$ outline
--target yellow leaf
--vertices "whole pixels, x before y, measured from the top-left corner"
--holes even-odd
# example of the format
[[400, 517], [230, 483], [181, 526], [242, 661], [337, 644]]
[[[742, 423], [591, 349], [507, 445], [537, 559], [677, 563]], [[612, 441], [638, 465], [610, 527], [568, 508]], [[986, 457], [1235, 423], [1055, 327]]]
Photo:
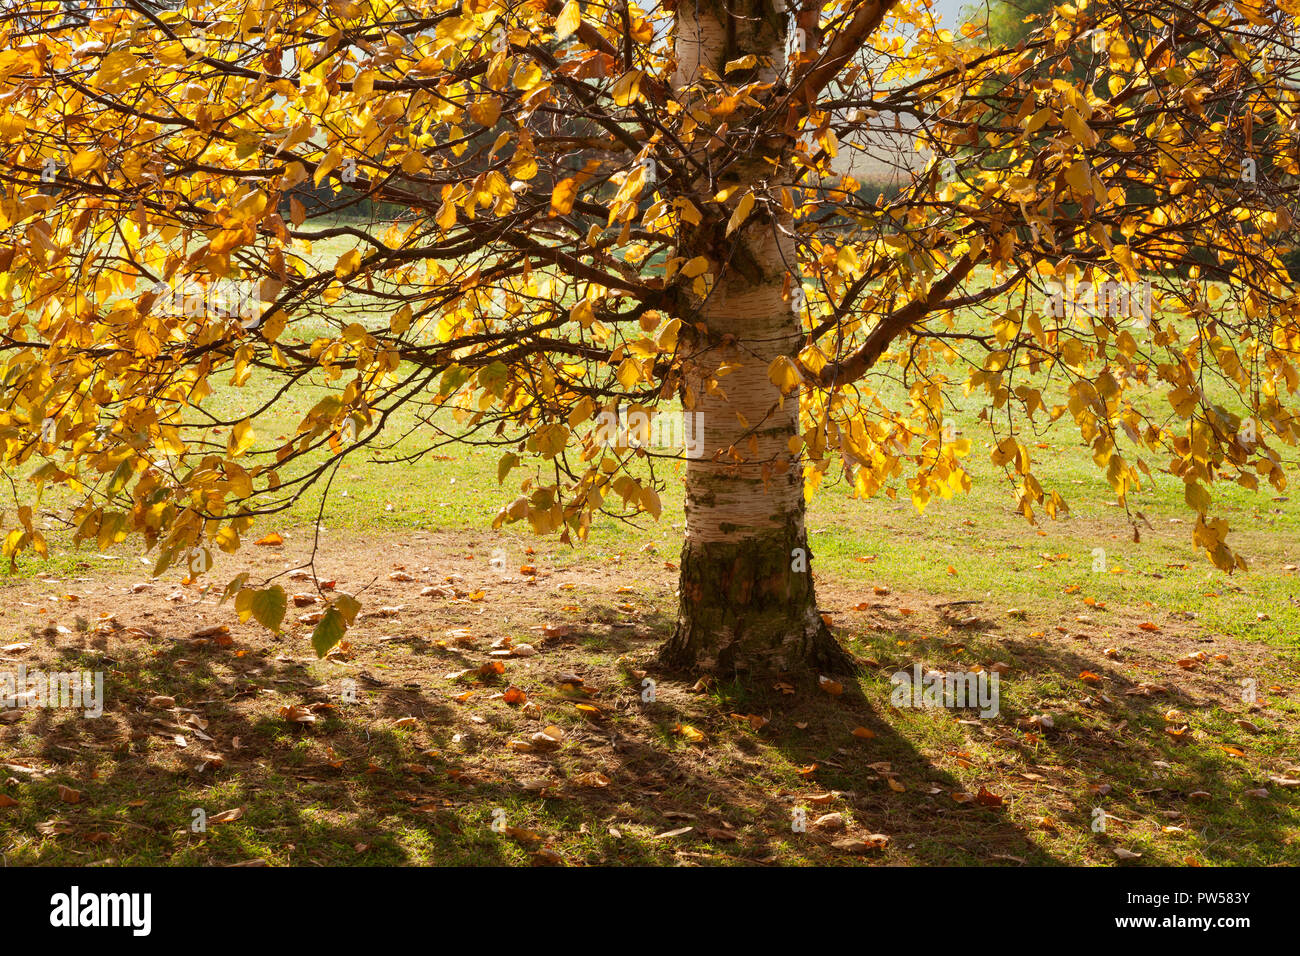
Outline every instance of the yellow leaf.
[[347, 277], [356, 272], [360, 265], [361, 261], [361, 253], [359, 249], [353, 249], [340, 256], [336, 262], [334, 270], [336, 277], [342, 279]]
[[80, 176], [101, 166], [104, 161], [104, 154], [98, 150], [83, 150], [73, 157], [69, 165], [70, 174], [75, 177]]
[[674, 728], [674, 733], [682, 736], [692, 743], [703, 743], [706, 738], [704, 734], [692, 725], [678, 723]]
[[681, 323], [680, 319], [673, 319], [664, 326], [656, 335], [655, 344], [658, 350], [664, 352], [673, 352], [676, 348]]
[[1019, 449], [1019, 445], [1014, 437], [1008, 437], [1001, 441], [991, 454], [991, 459], [994, 465], [1004, 466], [1014, 459], [1018, 455]]
[[725, 234], [729, 235], [742, 224], [748, 217], [754, 205], [754, 194], [751, 192], [745, 194], [730, 217]]
[[502, 108], [502, 102], [500, 98], [495, 96], [480, 97], [469, 108], [470, 118], [484, 127], [492, 127], [500, 116]]
[[22, 138], [27, 130], [27, 119], [11, 114], [0, 115], [0, 138], [8, 142], [12, 142]]
[[1210, 494], [1202, 485], [1194, 481], [1185, 483], [1185, 500], [1189, 507], [1202, 514], [1207, 512], [1212, 502]]
[[526, 92], [536, 87], [542, 81], [542, 69], [535, 63], [530, 61], [520, 66], [516, 71], [514, 77], [514, 84], [520, 90]]
[[569, 317], [571, 321], [578, 323], [584, 329], [589, 328], [594, 321], [594, 312], [592, 303], [586, 299], [579, 300], [571, 309]]
[[640, 493], [641, 505], [643, 509], [656, 519], [660, 517], [662, 510], [661, 500], [655, 489], [648, 487], [642, 487]]
[[551, 200], [551, 214], [556, 215], [566, 215], [570, 213], [578, 194], [579, 180], [575, 177], [570, 177], [559, 182], [553, 190]]
[[1035, 132], [1045, 124], [1046, 124], [1053, 114], [1050, 108], [1045, 107], [1040, 109], [1028, 118], [1025, 122], [1025, 127], [1026, 133], [1031, 134]]
[[410, 327], [413, 315], [411, 308], [409, 304], [404, 304], [390, 319], [390, 330], [396, 335], [403, 335]]
[[1084, 194], [1091, 193], [1092, 189], [1090, 176], [1087, 165], [1082, 161], [1077, 161], [1066, 171], [1066, 179], [1068, 183], [1077, 193]]
[[230, 458], [237, 458], [246, 452], [252, 445], [255, 439], [250, 419], [246, 418], [234, 426], [228, 440], [228, 454]]
[[1196, 392], [1184, 386], [1180, 386], [1169, 393], [1168, 398], [1176, 413], [1182, 418], [1189, 418], [1196, 407], [1199, 397]]
[[437, 213], [436, 222], [444, 231], [449, 230], [454, 226], [457, 220], [457, 214], [455, 205], [451, 202], [444, 202]]
[[1097, 139], [1096, 135], [1089, 127], [1081, 115], [1072, 107], [1066, 107], [1061, 120], [1075, 140], [1086, 147], [1094, 146]]
[[639, 364], [631, 358], [627, 358], [621, 363], [616, 374], [619, 382], [625, 390], [631, 390], [641, 379], [641, 370]]
[[684, 277], [691, 278], [701, 275], [709, 269], [709, 261], [707, 257], [703, 256], [696, 256], [683, 265], [680, 271]]
[[640, 96], [639, 89], [643, 73], [638, 70], [632, 70], [621, 77], [614, 85], [611, 92], [615, 104], [621, 107], [631, 106]]
[[577, 0], [570, 0], [564, 7], [556, 21], [555, 30], [557, 39], [562, 40], [573, 34], [581, 24], [581, 12]]
[[798, 369], [790, 358], [786, 356], [778, 356], [770, 365], [768, 371], [768, 377], [785, 395], [799, 387], [802, 379]]
[[328, 176], [330, 172], [340, 164], [342, 157], [342, 146], [337, 146], [326, 155], [317, 166], [313, 179], [314, 185], [319, 187], [322, 181]]

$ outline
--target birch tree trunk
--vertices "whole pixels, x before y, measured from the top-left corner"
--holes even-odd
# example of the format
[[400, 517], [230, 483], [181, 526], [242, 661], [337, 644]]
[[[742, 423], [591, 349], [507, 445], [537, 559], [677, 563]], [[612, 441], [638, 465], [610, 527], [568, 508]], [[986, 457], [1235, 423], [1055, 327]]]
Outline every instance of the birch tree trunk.
[[[686, 364], [684, 399], [702, 427], [703, 454], [687, 462], [685, 498], [686, 531], [680, 569], [680, 607], [675, 632], [660, 654], [667, 665], [720, 674], [768, 674], [806, 669], [851, 670], [851, 659], [834, 640], [817, 610], [805, 524], [804, 480], [791, 444], [798, 431], [798, 394], [784, 396], [769, 378], [769, 366], [778, 357], [798, 352], [801, 322], [784, 295], [788, 275], [798, 276], [789, 214], [758, 204], [743, 226], [723, 239], [716, 228], [683, 233], [680, 256], [708, 255], [722, 272], [707, 296], [691, 298], [696, 320], [706, 324], [708, 333], [697, 338]], [[752, 54], [775, 65], [763, 80], [774, 80], [785, 62], [787, 15], [773, 9], [772, 0], [737, 0], [726, 7], [716, 0], [691, 1], [678, 7], [676, 84], [680, 90], [705, 65], [721, 76], [728, 61]], [[753, 187], [779, 185], [790, 145], [775, 136], [724, 172], [717, 186], [734, 187], [737, 198]], [[720, 366], [735, 368], [717, 377]], [[709, 195], [706, 185], [695, 191]]]

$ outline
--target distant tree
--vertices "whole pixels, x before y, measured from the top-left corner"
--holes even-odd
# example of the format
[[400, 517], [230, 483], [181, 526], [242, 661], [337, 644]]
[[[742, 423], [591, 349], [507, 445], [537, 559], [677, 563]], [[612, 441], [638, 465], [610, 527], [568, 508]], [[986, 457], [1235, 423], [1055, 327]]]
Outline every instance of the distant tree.
[[1020, 41], [1027, 38], [1035, 29], [1048, 21], [1055, 4], [1052, 0], [988, 0], [974, 3], [963, 8], [961, 20], [979, 25], [984, 29], [989, 42], [994, 45], [1013, 47]]

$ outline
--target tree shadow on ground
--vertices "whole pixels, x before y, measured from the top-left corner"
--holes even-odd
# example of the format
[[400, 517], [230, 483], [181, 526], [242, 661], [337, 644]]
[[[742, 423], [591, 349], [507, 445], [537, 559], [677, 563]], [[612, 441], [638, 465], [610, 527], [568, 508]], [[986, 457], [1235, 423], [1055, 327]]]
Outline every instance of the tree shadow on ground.
[[[21, 722], [0, 727], [0, 743], [10, 748], [23, 736], [37, 744], [31, 752], [52, 770], [22, 776], [18, 812], [7, 819], [11, 850], [21, 849], [21, 861], [77, 865], [90, 860], [152, 864], [226, 865], [265, 861], [302, 865], [411, 863], [410, 843], [421, 845], [423, 862], [484, 865], [507, 863], [499, 840], [466, 835], [461, 820], [448, 809], [468, 800], [473, 788], [457, 780], [450, 762], [434, 754], [418, 755], [407, 736], [381, 720], [411, 718], [429, 728], [453, 727], [456, 711], [417, 687], [391, 686], [360, 674], [355, 691], [366, 700], [366, 720], [353, 721], [343, 687], [310, 680], [301, 662], [273, 659], [268, 651], [237, 662], [215, 646], [162, 645], [134, 668], [108, 659], [105, 714], [96, 720], [62, 710], [33, 709]], [[243, 712], [239, 701], [268, 696], [274, 706]], [[84, 651], [62, 648], [63, 665], [84, 664]], [[411, 831], [405, 842], [392, 838], [390, 828]], [[238, 820], [220, 823], [220, 813], [239, 810]], [[279, 706], [298, 708], [297, 717], [280, 716]], [[201, 810], [207, 827], [195, 829]]]
[[[0, 748], [34, 756], [48, 772], [0, 771], [0, 790], [19, 799], [0, 819], [6, 855], [17, 862], [224, 865], [247, 863], [500, 865], [527, 862], [538, 847], [553, 847], [565, 860], [592, 864], [773, 863], [1051, 864], [1061, 862], [1041, 833], [1011, 811], [1051, 798], [1058, 824], [1107, 848], [1113, 838], [1090, 832], [1098, 804], [1117, 821], [1149, 814], [1156, 786], [1191, 820], [1197, 817], [1196, 790], [1224, 800], [1235, 783], [1222, 763], [1196, 757], [1178, 761], [1178, 745], [1159, 731], [1168, 706], [1190, 710], [1213, 704], [1174, 696], [1133, 697], [1131, 677], [1084, 647], [968, 636], [972, 651], [1009, 658], [1015, 667], [998, 718], [980, 721], [968, 712], [904, 713], [888, 707], [889, 674], [934, 657], [934, 647], [902, 625], [843, 640], [863, 658], [877, 645], [894, 648], [888, 663], [867, 669], [835, 696], [820, 690], [816, 675], [707, 684], [659, 668], [653, 655], [672, 630], [672, 612], [651, 609], [630, 617], [614, 605], [599, 606], [587, 622], [542, 638], [522, 624], [497, 628], [521, 640], [536, 639], [541, 653], [498, 675], [477, 676], [487, 650], [432, 641], [419, 634], [361, 644], [321, 682], [283, 639], [252, 647], [154, 637], [121, 650], [101, 635], [84, 634], [49, 645], [66, 669], [103, 666], [109, 703], [104, 717], [91, 721], [62, 711], [35, 710], [0, 728]], [[1050, 704], [1042, 695], [1085, 669], [1099, 674], [1111, 703], [1063, 716], [1051, 729], [1018, 726]], [[950, 768], [961, 758], [943, 748], [956, 727], [989, 744], [998, 757], [978, 770], [1005, 803], [953, 800], [975, 788]], [[1286, 805], [1253, 807], [1248, 840], [1284, 839]], [[521, 752], [510, 746], [552, 723], [563, 732], [555, 752]], [[513, 682], [524, 687], [541, 715], [532, 719], [494, 697]], [[887, 848], [858, 855], [834, 842], [872, 832], [890, 836]], [[1179, 764], [1177, 787], [1155, 780], [1155, 759]], [[1231, 847], [1216, 844], [1205, 851], [1217, 862], [1238, 862]], [[1143, 863], [1179, 862], [1173, 848], [1148, 853]], [[838, 811], [845, 828], [820, 830], [815, 820]], [[1107, 794], [1090, 794], [1081, 781], [1115, 781]], [[807, 832], [792, 828], [799, 807], [806, 812]], [[192, 829], [199, 808], [210, 821], [203, 832]], [[212, 819], [237, 808], [243, 815], [227, 824]], [[643, 699], [646, 678], [655, 682], [654, 701]], [[348, 703], [343, 680], [351, 680], [357, 703]], [[1121, 721], [1144, 735], [1126, 740]], [[75, 804], [60, 786], [80, 791]]]
[[[1176, 837], [1180, 831], [1213, 832], [1216, 838], [1201, 840], [1196, 849], [1207, 862], [1230, 864], [1257, 862], [1268, 847], [1288, 846], [1297, 817], [1295, 794], [1278, 787], [1268, 800], [1248, 797], [1278, 766], [1263, 768], [1229, 756], [1214, 733], [1178, 732], [1185, 726], [1223, 725], [1247, 711], [1229, 672], [1194, 677], [1157, 653], [1113, 659], [1084, 637], [1021, 639], [986, 633], [917, 635], [902, 625], [876, 625], [871, 646], [897, 652], [903, 659], [868, 670], [865, 683], [888, 688], [889, 674], [916, 664], [944, 667], [955, 660], [1011, 663], [1011, 670], [1003, 679], [999, 714], [991, 720], [975, 720], [974, 712], [967, 712], [969, 736], [999, 755], [1003, 780], [1034, 776], [1025, 798], [1037, 792], [1047, 798], [1046, 816], [1094, 844], [1107, 856], [1121, 857], [1127, 839], [1177, 825], [1163, 841], [1143, 840], [1144, 863], [1183, 865], [1189, 856]], [[1255, 751], [1268, 761], [1266, 746]]]

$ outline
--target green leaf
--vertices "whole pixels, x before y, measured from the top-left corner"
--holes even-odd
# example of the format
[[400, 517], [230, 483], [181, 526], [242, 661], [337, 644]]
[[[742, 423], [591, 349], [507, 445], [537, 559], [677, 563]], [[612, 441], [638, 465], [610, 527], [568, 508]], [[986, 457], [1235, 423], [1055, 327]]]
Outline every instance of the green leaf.
[[344, 615], [335, 607], [331, 606], [326, 610], [314, 629], [311, 636], [311, 643], [319, 658], [324, 658], [328, 651], [340, 642], [347, 630], [347, 625], [344, 619]]
[[498, 483], [501, 484], [510, 471], [520, 463], [520, 457], [513, 453], [506, 453], [500, 460], [498, 464]]
[[247, 621], [250, 615], [269, 630], [279, 631], [287, 609], [287, 597], [283, 588], [277, 585], [260, 591], [249, 589], [241, 590], [236, 597], [235, 607], [241, 621]]
[[218, 606], [222, 605], [244, 587], [250, 575], [249, 572], [243, 572], [230, 581], [219, 601]]
[[153, 577], [159, 577], [165, 572], [172, 563], [175, 557], [175, 548], [163, 548], [160, 553], [151, 573]]

